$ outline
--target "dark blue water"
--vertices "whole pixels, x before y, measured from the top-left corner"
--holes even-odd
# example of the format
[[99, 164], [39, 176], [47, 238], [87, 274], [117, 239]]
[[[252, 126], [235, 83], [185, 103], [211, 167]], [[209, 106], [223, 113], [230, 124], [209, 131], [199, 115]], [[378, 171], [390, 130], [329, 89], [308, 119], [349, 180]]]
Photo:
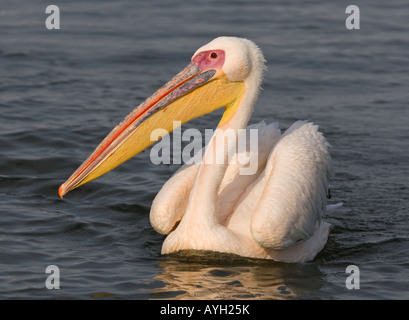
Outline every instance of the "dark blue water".
[[[45, 3], [38, 1], [3, 1], [0, 10], [0, 299], [30, 298], [196, 299], [288, 299], [409, 299], [409, 182], [409, 89], [409, 11], [403, 1], [353, 1], [361, 9], [361, 30], [347, 30], [345, 25], [347, 1], [313, 1], [303, 4], [298, 1], [169, 1], [165, 2], [120, 0], [107, 3], [99, 1], [53, 1], [61, 10], [61, 30], [46, 30]], [[283, 130], [300, 118], [317, 123], [331, 144], [336, 172], [331, 184], [332, 203], [344, 201], [344, 206], [327, 217], [332, 226], [329, 242], [314, 261], [306, 264], [286, 264], [245, 259], [217, 254], [161, 256], [160, 251], [164, 237], [153, 230], [148, 222], [151, 202], [163, 184], [179, 166], [175, 165], [153, 165], [149, 158], [149, 149], [105, 176], [70, 193], [62, 201], [57, 195], [58, 188], [114, 126], [131, 110], [186, 65], [197, 48], [221, 34], [250, 38], [262, 48], [268, 63], [263, 90], [251, 122], [280, 121]], [[60, 270], [60, 290], [48, 290], [45, 285], [47, 265], [57, 265]], [[360, 289], [350, 290], [345, 287], [346, 267], [352, 264], [360, 268]], [[190, 122], [188, 127], [215, 128], [221, 112]]]

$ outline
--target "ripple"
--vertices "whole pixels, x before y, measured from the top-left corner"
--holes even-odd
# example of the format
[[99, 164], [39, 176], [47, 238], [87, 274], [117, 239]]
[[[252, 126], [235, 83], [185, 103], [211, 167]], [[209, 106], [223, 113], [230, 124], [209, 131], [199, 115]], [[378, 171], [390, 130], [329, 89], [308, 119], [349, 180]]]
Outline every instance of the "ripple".
[[[9, 1], [0, 14], [13, 19], [0, 19], [0, 27], [5, 35], [0, 50], [2, 65], [0, 84], [0, 272], [1, 276], [0, 297], [6, 299], [291, 299], [396, 299], [408, 297], [408, 197], [407, 166], [409, 137], [407, 127], [408, 47], [406, 25], [407, 15], [398, 1], [372, 1], [365, 9], [365, 27], [358, 32], [345, 30], [343, 17], [345, 8], [334, 2], [301, 6], [293, 1], [272, 3], [206, 1], [202, 4], [176, 1], [163, 7], [147, 2], [132, 5], [122, 0], [113, 4], [97, 1], [92, 6], [76, 0], [63, 5], [71, 14], [59, 33], [38, 29], [37, 15], [28, 15], [21, 21], [17, 2]], [[57, 193], [58, 187], [80, 164], [107, 133], [137, 104], [187, 64], [194, 50], [221, 33], [253, 39], [264, 52], [268, 65], [262, 92], [252, 121], [279, 120], [284, 128], [301, 118], [318, 123], [331, 144], [336, 174], [331, 183], [332, 202], [344, 202], [344, 206], [328, 215], [327, 219], [332, 225], [329, 242], [313, 262], [305, 264], [285, 264], [206, 252], [186, 252], [164, 256], [160, 252], [165, 236], [156, 233], [149, 223], [149, 212], [154, 196], [179, 166], [155, 166], [150, 162], [148, 150], [104, 176], [73, 191], [60, 200]], [[362, 289], [355, 293], [345, 289], [345, 269], [348, 264], [358, 264], [362, 272]], [[62, 290], [44, 290], [45, 269], [48, 264], [59, 265], [62, 276]], [[223, 109], [185, 125], [189, 127], [214, 128], [222, 115]], [[37, 4], [28, 1], [23, 9], [27, 12], [38, 12]]]

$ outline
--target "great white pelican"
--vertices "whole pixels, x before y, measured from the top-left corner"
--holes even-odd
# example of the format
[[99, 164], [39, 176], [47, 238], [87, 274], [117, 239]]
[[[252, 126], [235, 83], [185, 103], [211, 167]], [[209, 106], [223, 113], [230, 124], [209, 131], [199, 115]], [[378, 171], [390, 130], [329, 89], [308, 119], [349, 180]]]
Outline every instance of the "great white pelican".
[[188, 66], [136, 108], [117, 126], [113, 129], [94, 151], [59, 189], [60, 196], [108, 172], [153, 144], [149, 135], [158, 127], [172, 132], [174, 120], [184, 123], [223, 107], [225, 111], [211, 140], [204, 151], [202, 163], [182, 166], [165, 184], [154, 200], [150, 211], [150, 221], [156, 231], [167, 236], [162, 247], [162, 255], [183, 250], [206, 250], [236, 254], [242, 256], [288, 262], [303, 262], [312, 260], [325, 246], [329, 233], [329, 224], [322, 220], [331, 206], [327, 206], [328, 181], [331, 170], [331, 159], [328, 149], [329, 145], [315, 124], [299, 120], [282, 134], [277, 123], [268, 124], [262, 123], [250, 126], [258, 131], [257, 173], [250, 175], [240, 175], [241, 163], [216, 163], [211, 161], [216, 154], [226, 159], [228, 150], [215, 143], [217, 136], [230, 128], [235, 132], [246, 128], [260, 91], [265, 63], [261, 50], [250, 40], [233, 37], [219, 37], [197, 50]]

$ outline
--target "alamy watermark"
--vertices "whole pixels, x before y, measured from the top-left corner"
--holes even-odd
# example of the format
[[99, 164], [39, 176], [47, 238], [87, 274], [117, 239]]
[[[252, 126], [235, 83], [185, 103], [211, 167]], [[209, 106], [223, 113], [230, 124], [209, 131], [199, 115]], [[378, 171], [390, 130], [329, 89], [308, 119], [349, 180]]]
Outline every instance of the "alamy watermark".
[[350, 5], [346, 7], [345, 13], [350, 15], [346, 18], [345, 23], [345, 25], [348, 30], [359, 29], [360, 29], [360, 10], [358, 6], [354, 5]]
[[47, 265], [45, 272], [46, 274], [50, 274], [46, 279], [45, 284], [46, 288], [50, 290], [55, 289], [60, 289], [60, 271], [58, 266], [54, 265], [49, 265], [48, 267]]
[[[360, 10], [358, 6], [354, 5], [348, 5], [345, 10], [345, 13], [350, 15], [345, 19], [345, 25], [348, 30], [360, 29]], [[56, 5], [48, 5], [44, 13], [51, 14], [46, 18], [45, 25], [48, 30], [60, 29], [60, 8]]]
[[[45, 272], [46, 274], [50, 274], [46, 279], [45, 283], [45, 287], [49, 290], [60, 289], [60, 270], [58, 266], [54, 265], [47, 265]], [[350, 290], [356, 289], [360, 289], [360, 270], [358, 266], [354, 265], [348, 265], [346, 268], [345, 273], [350, 275], [345, 279], [345, 287]]]
[[[150, 141], [158, 141], [152, 148], [150, 154], [150, 158], [153, 164], [232, 164], [240, 165], [239, 171], [240, 175], [251, 175], [256, 173], [258, 169], [258, 129], [228, 129], [224, 130], [220, 129], [205, 129], [204, 138], [200, 130], [192, 128], [184, 130], [182, 134], [181, 121], [173, 121], [173, 131], [172, 142], [168, 131], [164, 129], [157, 129], [153, 130], [150, 136]], [[189, 143], [182, 148], [183, 141]]]
[[45, 25], [48, 30], [56, 29], [60, 29], [60, 10], [58, 6], [56, 5], [50, 5], [46, 7], [45, 12], [45, 13], [50, 14], [46, 19], [45, 21]]
[[360, 289], [360, 271], [358, 266], [354, 265], [348, 265], [345, 272], [350, 275], [346, 278], [345, 283], [346, 288], [350, 290], [353, 289]]

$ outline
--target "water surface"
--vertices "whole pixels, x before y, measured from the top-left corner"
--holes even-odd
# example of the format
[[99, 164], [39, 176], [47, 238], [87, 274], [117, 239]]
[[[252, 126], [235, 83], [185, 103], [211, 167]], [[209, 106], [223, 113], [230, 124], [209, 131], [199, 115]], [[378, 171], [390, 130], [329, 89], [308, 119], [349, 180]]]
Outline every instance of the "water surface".
[[[409, 299], [408, 177], [409, 141], [409, 69], [408, 42], [409, 12], [401, 1], [355, 1], [361, 10], [361, 30], [346, 30], [345, 23], [347, 1], [311, 1], [304, 5], [297, 1], [185, 1], [175, 0], [164, 3], [120, 0], [108, 3], [97, 1], [55, 1], [61, 12], [61, 30], [45, 29], [45, 3], [16, 1], [1, 4], [0, 14], [0, 299], [80, 298], [152, 299]], [[58, 197], [57, 189], [112, 128], [131, 110], [186, 65], [197, 48], [219, 35], [233, 35], [252, 39], [263, 51], [268, 63], [262, 92], [251, 121], [279, 121], [283, 130], [300, 118], [317, 123], [330, 143], [336, 171], [331, 183], [332, 203], [343, 202], [345, 206], [331, 213], [327, 220], [332, 224], [329, 242], [313, 262], [302, 264], [287, 264], [215, 254], [190, 253], [162, 256], [160, 250], [164, 237], [153, 230], [149, 222], [149, 212], [152, 201], [163, 184], [177, 169], [177, 165], [152, 165], [148, 149], [110, 173], [68, 194], [63, 200]], [[45, 285], [47, 265], [58, 265], [61, 275], [61, 290], [47, 290]], [[352, 264], [360, 268], [360, 290], [347, 290], [345, 268]], [[221, 114], [217, 112], [192, 122], [185, 127], [214, 128]]]

